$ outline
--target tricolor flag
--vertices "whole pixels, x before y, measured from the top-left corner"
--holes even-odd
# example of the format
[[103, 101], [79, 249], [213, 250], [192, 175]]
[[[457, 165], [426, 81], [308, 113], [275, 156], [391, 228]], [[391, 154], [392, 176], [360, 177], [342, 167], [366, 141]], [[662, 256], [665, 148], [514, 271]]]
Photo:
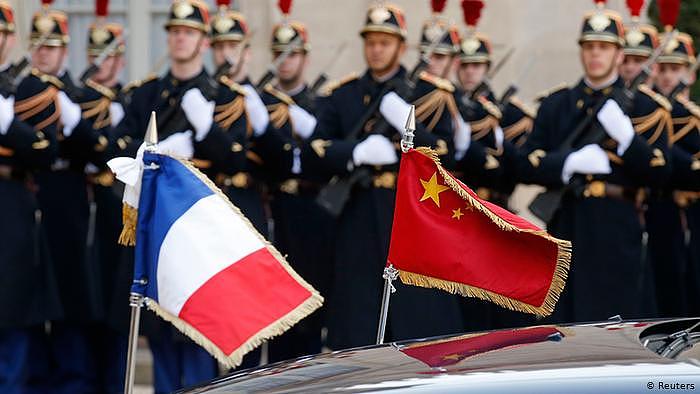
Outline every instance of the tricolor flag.
[[565, 284], [571, 256], [571, 242], [554, 238], [543, 230], [506, 210], [481, 199], [471, 190], [442, 167], [433, 151], [419, 147], [403, 154], [400, 166], [393, 225], [388, 262], [398, 270], [402, 283], [437, 288], [461, 295], [480, 298], [514, 310], [545, 316], [551, 313]]
[[[187, 162], [164, 155], [146, 152], [143, 156], [143, 163], [136, 230], [136, 258], [132, 291], [146, 296], [146, 306], [206, 349], [223, 364], [232, 367], [239, 365], [244, 355], [267, 339], [280, 334], [321, 306], [323, 298], [293, 270], [275, 248], [264, 239], [234, 205], [201, 173]], [[130, 159], [120, 158], [110, 163], [119, 178], [123, 178]]]

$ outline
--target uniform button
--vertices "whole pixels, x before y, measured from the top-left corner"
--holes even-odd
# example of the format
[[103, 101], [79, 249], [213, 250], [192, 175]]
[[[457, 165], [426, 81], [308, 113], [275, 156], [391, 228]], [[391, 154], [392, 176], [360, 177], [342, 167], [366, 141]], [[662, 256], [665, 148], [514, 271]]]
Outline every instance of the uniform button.
[[175, 98], [170, 98], [169, 101], [168, 100], [170, 106], [174, 106], [176, 105], [176, 101]]

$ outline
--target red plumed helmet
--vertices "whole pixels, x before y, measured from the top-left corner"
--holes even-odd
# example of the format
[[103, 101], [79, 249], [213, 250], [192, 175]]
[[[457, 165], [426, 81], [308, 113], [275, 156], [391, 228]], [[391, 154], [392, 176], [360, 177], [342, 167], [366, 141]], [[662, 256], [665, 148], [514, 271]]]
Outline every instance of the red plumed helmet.
[[290, 13], [292, 2], [292, 0], [279, 0], [278, 2], [278, 6], [282, 14], [287, 15]]
[[659, 16], [661, 23], [665, 26], [675, 27], [677, 19], [679, 14], [680, 4], [680, 0], [657, 0], [657, 4], [659, 9]]
[[431, 0], [431, 7], [433, 12], [436, 13], [442, 13], [446, 5], [447, 0]]
[[228, 8], [230, 6], [231, 0], [216, 0], [216, 3], [219, 8], [224, 7]]
[[644, 0], [626, 0], [626, 5], [632, 17], [639, 17], [641, 12], [641, 9], [644, 4]]
[[481, 11], [484, 6], [484, 2], [481, 0], [462, 0], [462, 4], [464, 20], [468, 26], [475, 27], [479, 20], [481, 15]]
[[108, 14], [108, 0], [96, 0], [95, 13], [97, 17], [106, 17]]

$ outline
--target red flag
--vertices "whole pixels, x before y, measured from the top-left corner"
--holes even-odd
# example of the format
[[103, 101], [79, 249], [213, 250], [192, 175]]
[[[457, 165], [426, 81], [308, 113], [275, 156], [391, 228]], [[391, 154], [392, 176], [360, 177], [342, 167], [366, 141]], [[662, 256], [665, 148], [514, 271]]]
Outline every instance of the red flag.
[[566, 335], [554, 326], [542, 326], [522, 329], [500, 331], [478, 334], [467, 334], [459, 337], [413, 344], [401, 349], [401, 352], [424, 363], [433, 368], [450, 366], [458, 363], [465, 359], [499, 349], [519, 347], [528, 344], [539, 343], [550, 340], [559, 340]]
[[502, 208], [478, 198], [475, 193], [444, 169], [433, 152], [425, 148], [418, 148], [403, 155], [400, 167], [396, 203], [388, 262], [396, 268], [403, 283], [445, 290], [449, 292], [490, 301], [510, 309], [545, 316], [551, 314], [566, 281], [571, 255], [571, 242], [557, 239], [522, 218]]

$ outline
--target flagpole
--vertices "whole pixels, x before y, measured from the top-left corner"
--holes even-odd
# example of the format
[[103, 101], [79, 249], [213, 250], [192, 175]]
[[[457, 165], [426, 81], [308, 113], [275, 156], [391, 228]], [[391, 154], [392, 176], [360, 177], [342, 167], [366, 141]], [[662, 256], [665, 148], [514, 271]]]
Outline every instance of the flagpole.
[[[140, 323], [140, 313], [141, 309], [144, 304], [144, 297], [141, 293], [131, 292], [129, 298], [131, 310], [130, 323], [130, 328], [128, 341], [127, 366], [125, 375], [124, 394], [133, 394], [134, 390], [135, 372], [135, 361], [138, 344], [138, 338]], [[157, 132], [156, 113], [152, 111], [147, 130], [144, 137], [145, 150], [149, 152], [156, 152], [158, 140]], [[147, 280], [143, 278], [134, 281], [134, 284], [147, 285]]]
[[[380, 315], [376, 343], [381, 345], [384, 341], [389, 305], [391, 296], [396, 290], [392, 282], [398, 278], [398, 270], [394, 268], [392, 264], [388, 264], [384, 269], [383, 273], [384, 285], [382, 297]], [[405, 132], [401, 141], [401, 149], [404, 154], [414, 147], [415, 115], [415, 106], [411, 105], [405, 128]]]

